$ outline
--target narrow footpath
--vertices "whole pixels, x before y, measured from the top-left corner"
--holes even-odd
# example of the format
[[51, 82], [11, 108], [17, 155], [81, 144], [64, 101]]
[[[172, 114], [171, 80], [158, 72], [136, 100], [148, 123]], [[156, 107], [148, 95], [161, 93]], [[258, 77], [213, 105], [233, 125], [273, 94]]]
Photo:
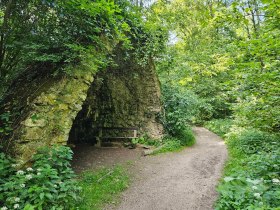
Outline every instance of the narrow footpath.
[[[154, 156], [144, 157], [136, 162], [133, 170], [134, 180], [128, 190], [123, 193], [120, 204], [114, 208], [118, 210], [211, 210], [217, 198], [217, 193], [215, 189], [222, 174], [223, 167], [227, 157], [227, 152], [226, 147], [221, 138], [204, 128], [197, 126], [194, 130], [197, 141], [195, 145], [180, 152], [170, 153]], [[108, 207], [111, 209], [114, 207]]]

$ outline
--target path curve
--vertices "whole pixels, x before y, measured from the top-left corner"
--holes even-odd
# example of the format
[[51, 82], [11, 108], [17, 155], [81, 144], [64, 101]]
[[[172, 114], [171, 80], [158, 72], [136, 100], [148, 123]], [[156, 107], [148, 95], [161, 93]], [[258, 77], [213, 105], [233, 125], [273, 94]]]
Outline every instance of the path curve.
[[194, 130], [196, 136], [197, 142], [194, 146], [177, 153], [171, 153], [155, 156], [144, 157], [135, 163], [134, 170], [135, 179], [130, 187], [122, 196], [122, 202], [115, 208], [118, 210], [208, 210], [213, 209], [213, 204], [217, 198], [217, 194], [215, 188], [221, 175], [224, 164], [227, 158], [227, 150], [221, 138], [204, 128], [197, 126]]

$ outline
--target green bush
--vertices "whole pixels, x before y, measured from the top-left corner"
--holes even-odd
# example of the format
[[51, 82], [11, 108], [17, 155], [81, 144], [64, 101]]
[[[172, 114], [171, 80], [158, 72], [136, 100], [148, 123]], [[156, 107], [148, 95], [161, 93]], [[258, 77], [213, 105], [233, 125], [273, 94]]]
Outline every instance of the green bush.
[[167, 152], [178, 151], [182, 149], [186, 146], [192, 146], [195, 142], [195, 138], [193, 134], [193, 132], [191, 128], [185, 126], [182, 130], [182, 128], [175, 133], [174, 136], [166, 136], [163, 140], [161, 149], [157, 151], [154, 153], [152, 154], [155, 154]]
[[280, 146], [279, 137], [276, 135], [263, 132], [253, 129], [247, 130], [237, 128], [228, 135], [227, 141], [230, 154], [231, 157], [225, 169], [226, 176], [223, 182], [219, 185], [218, 190], [220, 197], [215, 208], [218, 210], [226, 210], [241, 209], [256, 210], [254, 209], [264, 210], [268, 209], [273, 210], [279, 209], [280, 203]]
[[29, 209], [27, 210], [36, 209], [69, 209], [74, 208], [75, 204], [79, 199], [78, 192], [79, 194], [79, 188], [74, 178], [74, 173], [70, 167], [70, 161], [72, 158], [72, 152], [69, 147], [57, 146], [50, 148], [43, 148], [36, 153], [33, 157], [34, 162], [32, 166], [25, 169], [18, 170], [16, 165], [13, 160], [2, 153], [0, 155], [0, 170], [1, 174], [0, 189], [0, 205], [2, 208], [15, 209]]
[[154, 154], [156, 154], [168, 152], [178, 151], [182, 149], [183, 149], [183, 147], [180, 141], [177, 139], [173, 137], [166, 137], [163, 142], [163, 144], [161, 148], [153, 153]]
[[[243, 209], [276, 209], [280, 206], [280, 148], [272, 152], [266, 153], [264, 152], [247, 157], [243, 158], [241, 162], [242, 166], [241, 170], [237, 165], [232, 167], [230, 176], [225, 177], [223, 183], [218, 187], [218, 191], [220, 195], [220, 197], [217, 204], [216, 209], [220, 210]], [[235, 161], [234, 159], [231, 161]]]
[[279, 136], [260, 131], [253, 129], [249, 129], [251, 130], [247, 130], [243, 131], [238, 135], [229, 136], [229, 138], [228, 142], [230, 147], [233, 147], [237, 149], [246, 154], [253, 154], [264, 151], [267, 152], [271, 151], [276, 148], [280, 148], [280, 141]]
[[174, 129], [174, 132], [173, 137], [174, 137], [179, 141], [182, 146], [190, 146], [194, 144], [195, 142], [195, 138], [192, 130], [189, 126], [185, 126], [180, 129]]
[[163, 124], [167, 132], [172, 136], [176, 135], [179, 130], [183, 130], [188, 123], [191, 123], [194, 118], [198, 113], [199, 104], [199, 100], [196, 95], [192, 92], [188, 90], [182, 88], [176, 87], [169, 85], [163, 85], [162, 88], [164, 106], [165, 114], [163, 118]]
[[214, 119], [210, 121], [209, 121], [204, 124], [204, 126], [213, 132], [222, 137], [225, 137], [225, 134], [229, 133], [231, 128], [233, 124], [233, 120], [229, 119]]
[[159, 140], [155, 139], [153, 139], [145, 135], [146, 136], [139, 137], [141, 138], [135, 139], [138, 141], [135, 143], [138, 143], [151, 146], [160, 146], [161, 142]]
[[277, 209], [280, 205], [279, 199], [280, 195], [280, 191], [278, 183], [279, 179], [274, 179], [274, 183], [272, 180], [269, 184], [267, 180], [259, 179], [253, 179], [247, 178], [243, 176], [237, 177], [225, 177], [223, 184], [219, 186], [218, 190], [220, 194], [220, 198], [218, 203], [215, 209], [218, 210], [230, 210], [239, 209], [258, 210]]

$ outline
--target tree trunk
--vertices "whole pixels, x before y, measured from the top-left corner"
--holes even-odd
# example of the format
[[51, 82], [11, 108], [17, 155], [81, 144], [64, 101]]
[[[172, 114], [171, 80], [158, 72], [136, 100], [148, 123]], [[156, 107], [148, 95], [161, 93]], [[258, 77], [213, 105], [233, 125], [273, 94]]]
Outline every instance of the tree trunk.
[[3, 23], [1, 27], [0, 36], [0, 78], [5, 75], [4, 74], [2, 67], [3, 69], [3, 64], [5, 56], [5, 44], [6, 34], [8, 27], [8, 22], [10, 15], [13, 3], [14, 3], [14, 0], [9, 0], [7, 4], [6, 9], [4, 14], [4, 18]]

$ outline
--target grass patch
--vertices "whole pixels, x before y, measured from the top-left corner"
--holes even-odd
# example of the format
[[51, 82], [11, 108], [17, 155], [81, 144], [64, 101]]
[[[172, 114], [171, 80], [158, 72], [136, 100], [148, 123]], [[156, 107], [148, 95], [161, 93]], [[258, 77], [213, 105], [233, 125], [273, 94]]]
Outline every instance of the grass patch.
[[79, 183], [80, 187], [82, 188], [81, 195], [83, 197], [82, 201], [79, 205], [79, 209], [84, 210], [98, 210], [105, 206], [103, 205], [116, 202], [118, 195], [128, 187], [129, 183], [129, 177], [125, 169], [119, 166], [112, 168], [108, 168], [102, 169], [96, 172], [87, 171], [82, 174], [80, 178]]

